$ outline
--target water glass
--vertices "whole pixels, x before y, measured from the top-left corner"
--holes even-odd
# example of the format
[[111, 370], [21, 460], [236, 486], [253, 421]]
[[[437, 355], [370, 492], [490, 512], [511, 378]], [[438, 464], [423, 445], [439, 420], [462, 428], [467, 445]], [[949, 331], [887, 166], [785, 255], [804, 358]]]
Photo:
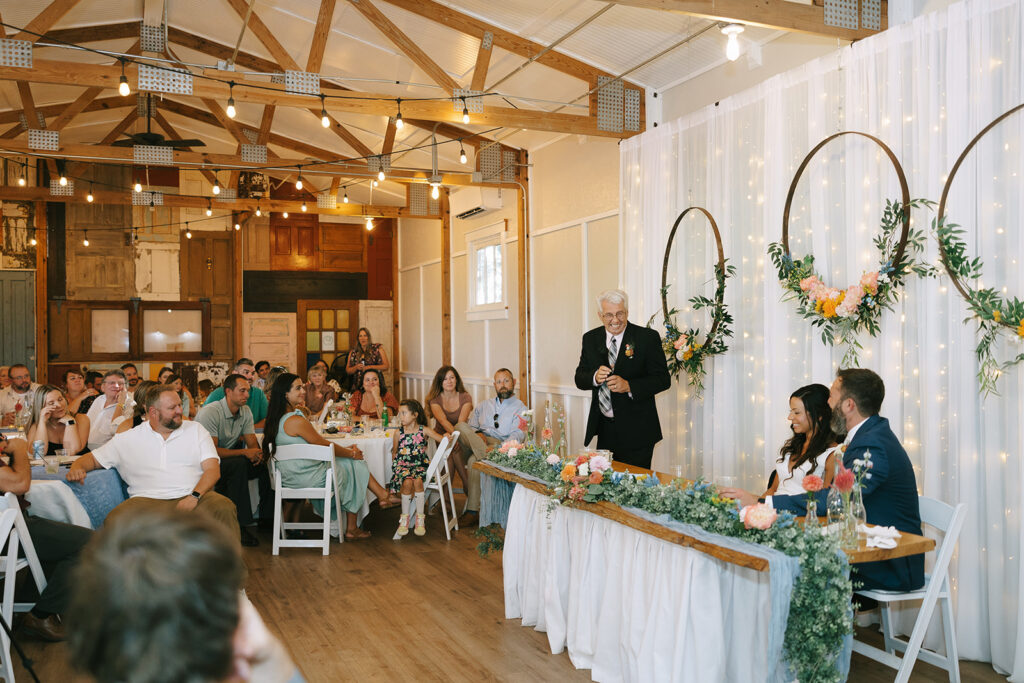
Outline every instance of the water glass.
[[54, 455], [43, 455], [45, 473], [52, 475], [58, 474], [59, 470], [59, 462], [58, 457], [55, 453]]

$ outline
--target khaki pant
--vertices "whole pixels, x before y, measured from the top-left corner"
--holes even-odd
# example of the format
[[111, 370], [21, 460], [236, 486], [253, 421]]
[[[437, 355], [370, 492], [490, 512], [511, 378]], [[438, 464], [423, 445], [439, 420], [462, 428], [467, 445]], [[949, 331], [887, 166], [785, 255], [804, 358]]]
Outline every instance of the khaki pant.
[[466, 484], [467, 502], [466, 511], [479, 511], [481, 490], [480, 479], [480, 473], [472, 467], [473, 463], [486, 459], [487, 450], [500, 445], [500, 441], [489, 436], [477, 433], [474, 428], [464, 422], [459, 422], [454, 429], [459, 432], [459, 443], [462, 444], [463, 453], [472, 452], [466, 461], [469, 480]]
[[[195, 508], [195, 512], [208, 516], [226, 528], [233, 539], [240, 544], [240, 529], [235, 505], [223, 495], [210, 491], [203, 495]], [[130, 516], [146, 510], [173, 511], [180, 499], [156, 499], [140, 497], [132, 497], [115, 507], [107, 516], [104, 524], [108, 524], [122, 515]]]

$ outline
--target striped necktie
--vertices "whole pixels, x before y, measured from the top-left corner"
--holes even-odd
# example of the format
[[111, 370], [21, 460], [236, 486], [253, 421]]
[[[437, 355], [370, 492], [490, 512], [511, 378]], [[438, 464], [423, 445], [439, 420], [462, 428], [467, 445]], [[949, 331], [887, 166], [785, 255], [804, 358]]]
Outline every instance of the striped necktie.
[[[601, 385], [599, 392], [599, 406], [602, 413], [607, 417], [613, 417], [613, 413], [611, 397], [611, 392], [606, 382]], [[608, 349], [608, 367], [614, 368], [617, 355], [617, 346], [615, 338], [612, 336]]]

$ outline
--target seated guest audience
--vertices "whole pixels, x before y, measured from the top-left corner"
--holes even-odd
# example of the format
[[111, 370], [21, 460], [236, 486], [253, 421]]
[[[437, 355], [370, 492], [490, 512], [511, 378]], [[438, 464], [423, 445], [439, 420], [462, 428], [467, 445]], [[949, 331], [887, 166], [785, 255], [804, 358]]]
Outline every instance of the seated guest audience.
[[312, 416], [316, 416], [328, 401], [337, 401], [337, 395], [333, 387], [326, 383], [326, 370], [318, 364], [310, 368], [307, 374], [308, 381], [305, 386], [306, 406]]
[[399, 405], [396, 397], [387, 390], [381, 373], [375, 369], [368, 369], [363, 374], [362, 388], [351, 395], [350, 404], [354, 416], [369, 416], [381, 418], [385, 411], [389, 411], [390, 418], [396, 416]]
[[[862, 481], [862, 495], [868, 523], [885, 526], [894, 526], [898, 531], [921, 535], [921, 524], [915, 474], [907, 454], [890, 427], [888, 420], [878, 415], [885, 393], [883, 382], [877, 374], [868, 369], [840, 369], [830, 389], [829, 404], [832, 410], [832, 430], [837, 433], [845, 432], [843, 466], [853, 470], [854, 461], [864, 459], [866, 451], [870, 451], [870, 477]], [[922, 554], [878, 562], [859, 563], [853, 567], [852, 579], [868, 589], [908, 591], [920, 588], [924, 582], [924, 566]], [[802, 493], [796, 496], [770, 494], [764, 501], [776, 509], [787, 510], [799, 515], [806, 511], [806, 496]], [[722, 495], [736, 498], [741, 507], [756, 502], [752, 495], [740, 489], [722, 489]], [[819, 515], [825, 515], [826, 490], [817, 493]]]
[[282, 645], [272, 636], [242, 591], [246, 570], [237, 545], [219, 527], [203, 517], [174, 512], [163, 514], [148, 512], [105, 527], [84, 554], [75, 575], [75, 588], [68, 614], [70, 659], [78, 670], [89, 675], [90, 680], [141, 683], [248, 681], [267, 683], [297, 682], [302, 680]]
[[522, 440], [526, 437], [520, 426], [520, 417], [526, 406], [514, 395], [515, 379], [510, 370], [502, 367], [494, 375], [495, 398], [483, 401], [473, 412], [468, 422], [461, 422], [454, 426], [460, 434], [459, 441], [465, 453], [470, 453], [467, 463], [468, 473], [466, 511], [459, 521], [460, 526], [469, 527], [477, 523], [480, 498], [480, 474], [471, 467], [475, 462], [486, 458], [487, 450], [497, 446], [507, 440]]
[[119, 368], [124, 372], [127, 384], [128, 391], [133, 391], [136, 386], [141, 379], [138, 373], [137, 367], [132, 363], [126, 363]]
[[157, 380], [158, 384], [167, 384], [167, 378], [173, 374], [175, 374], [173, 368], [165, 366], [160, 369], [158, 373]]
[[273, 499], [267, 467], [263, 462], [263, 453], [256, 438], [252, 414], [247, 403], [251, 389], [249, 381], [239, 374], [231, 374], [224, 381], [224, 398], [203, 407], [195, 420], [204, 427], [212, 438], [220, 461], [220, 479], [214, 489], [229, 498], [236, 505], [242, 545], [257, 546], [259, 541], [246, 528], [254, 523], [248, 480], [257, 479], [259, 484], [260, 518], [264, 520], [273, 520]]
[[[85, 383], [87, 388], [91, 388], [96, 392], [96, 396], [102, 395], [102, 387], [103, 373], [93, 370], [87, 370], [85, 373]], [[89, 406], [84, 405], [80, 407], [80, 412], [87, 412]], [[91, 401], [87, 402], [91, 405]]]
[[[86, 398], [98, 396], [98, 392], [90, 386], [86, 385], [85, 377], [81, 370], [73, 369], [68, 369], [63, 376], [63, 382], [65, 389], [65, 394], [68, 401], [68, 411], [73, 415], [80, 413], [78, 412], [86, 413], [88, 409], [81, 409], [81, 405]], [[89, 407], [93, 403], [90, 400]]]
[[121, 422], [117, 429], [117, 433], [122, 433], [132, 428], [136, 427], [146, 420], [146, 397], [149, 391], [154, 387], [160, 386], [157, 382], [150, 380], [140, 380], [133, 393], [133, 398], [134, 404], [131, 419]]
[[34, 394], [39, 385], [32, 382], [28, 367], [22, 364], [15, 364], [10, 366], [9, 370], [10, 386], [0, 391], [0, 426], [11, 426], [15, 424], [15, 414], [30, 411]]
[[[357, 514], [366, 499], [365, 493], [367, 489], [376, 495], [382, 508], [390, 507], [401, 501], [390, 495], [369, 473], [361, 451], [358, 447], [347, 448], [326, 441], [302, 414], [298, 407], [304, 404], [304, 386], [297, 374], [283, 373], [275, 381], [272, 387], [262, 447], [265, 458], [272, 458], [278, 447], [295, 444], [310, 444], [334, 447], [335, 467], [342, 508], [347, 514], [347, 530], [344, 538], [354, 540], [369, 537], [370, 533], [357, 527]], [[289, 460], [274, 463], [280, 472], [284, 486], [291, 488], [323, 487], [327, 469], [331, 463], [307, 460]], [[299, 505], [292, 505], [286, 515], [289, 521], [297, 521], [301, 510]], [[324, 514], [322, 501], [311, 501], [318, 516]]]
[[177, 373], [173, 373], [166, 378], [166, 384], [171, 385], [178, 394], [183, 406], [183, 419], [193, 419], [198, 411], [196, 404], [187, 388], [183, 386], [182, 378]]
[[[434, 429], [442, 435], [451, 435], [458, 423], [467, 421], [472, 413], [473, 407], [472, 398], [465, 388], [458, 372], [453, 366], [445, 365], [436, 372], [426, 398], [427, 405], [434, 419]], [[464, 455], [460, 442], [456, 444], [450, 455], [450, 460], [462, 483], [463, 488], [467, 489], [468, 475], [464, 459]]]
[[129, 499], [121, 503], [108, 515], [106, 523], [111, 523], [121, 516], [129, 517], [142, 511], [152, 509], [193, 511], [210, 516], [225, 527], [234, 539], [241, 538], [234, 503], [212, 490], [220, 475], [219, 461], [213, 441], [203, 427], [195, 422], [183, 422], [180, 399], [170, 386], [161, 385], [150, 390], [146, 397], [146, 422], [109, 440], [105, 445], [79, 458], [71, 467], [66, 477], [69, 482], [83, 482], [89, 471], [102, 467], [108, 469], [114, 466], [128, 487]]
[[422, 405], [414, 399], [401, 401], [397, 417], [401, 427], [394, 433], [392, 453], [394, 473], [389, 483], [389, 490], [401, 494], [401, 504], [402, 508], [397, 533], [399, 537], [407, 535], [410, 512], [410, 504], [414, 501], [416, 515], [415, 522], [415, 535], [420, 536], [425, 535], [424, 493], [424, 481], [430, 461], [427, 451], [428, 437], [440, 442], [442, 437], [436, 432], [426, 427], [427, 418]]
[[10, 385], [9, 370], [9, 366], [3, 365], [5, 366], [0, 366], [0, 390], [4, 389]]
[[[314, 363], [312, 367], [316, 368], [317, 367], [322, 368], [325, 375], [325, 380], [326, 384], [334, 389], [336, 395], [340, 396], [342, 392], [341, 389], [341, 385], [330, 377], [329, 364], [321, 358]], [[308, 370], [307, 372], [307, 380], [308, 378]]]
[[198, 391], [196, 399], [196, 403], [200, 406], [205, 404], [206, 399], [215, 387], [214, 383], [209, 379], [203, 379], [198, 381], [197, 386]]
[[775, 475], [764, 495], [806, 495], [802, 485], [802, 477], [813, 474], [822, 478], [826, 487], [830, 487], [835, 473], [835, 463], [838, 438], [831, 428], [832, 411], [828, 404], [829, 388], [820, 384], [812, 384], [799, 389], [790, 396], [790, 411], [788, 417], [793, 435], [783, 446], [775, 470]]
[[[266, 393], [259, 391], [250, 391], [247, 404], [252, 412], [256, 427], [261, 427], [267, 414], [268, 399]], [[253, 361], [247, 358], [240, 358], [236, 363], [232, 372], [243, 376], [251, 384], [255, 376], [255, 370]], [[206, 399], [204, 406], [224, 398], [224, 386], [214, 389]]]
[[385, 350], [381, 344], [372, 342], [370, 332], [367, 328], [363, 327], [358, 330], [357, 337], [357, 344], [349, 353], [346, 367], [346, 371], [351, 377], [351, 390], [356, 391], [362, 388], [362, 377], [365, 371], [372, 369], [380, 371], [385, 371], [390, 367]]
[[263, 390], [266, 386], [266, 379], [271, 367], [270, 363], [264, 359], [256, 362], [254, 368], [256, 375], [253, 381], [253, 385]]
[[[79, 553], [92, 536], [92, 531], [85, 528], [26, 515], [24, 520], [47, 579], [47, 585], [31, 610], [22, 620], [20, 630], [28, 635], [48, 641], [59, 641], [64, 639], [64, 627], [58, 615], [64, 613], [72, 590], [71, 572], [76, 564]], [[29, 490], [31, 482], [31, 471], [26, 440], [19, 438], [8, 440], [0, 433], [0, 454], [7, 456], [8, 462], [0, 458], [0, 493], [15, 493], [23, 510], [29, 506], [23, 495]]]
[[133, 405], [129, 400], [125, 384], [124, 374], [120, 369], [108, 371], [104, 376], [102, 385], [103, 395], [94, 401], [87, 414], [90, 425], [88, 444], [89, 450], [94, 450], [106, 443], [113, 437], [121, 423], [131, 418]]
[[68, 455], [75, 455], [88, 451], [86, 445], [90, 431], [88, 415], [73, 416], [68, 409], [67, 402], [63, 392], [60, 388], [52, 385], [43, 385], [36, 393], [33, 405], [33, 422], [26, 434], [26, 440], [31, 446], [36, 440], [46, 443], [46, 454], [55, 455], [57, 450], [62, 449], [66, 450]]

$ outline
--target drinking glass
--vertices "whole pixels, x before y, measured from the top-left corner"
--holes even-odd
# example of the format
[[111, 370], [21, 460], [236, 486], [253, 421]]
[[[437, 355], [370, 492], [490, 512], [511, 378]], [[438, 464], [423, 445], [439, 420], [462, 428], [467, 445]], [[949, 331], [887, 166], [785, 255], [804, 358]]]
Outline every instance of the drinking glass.
[[55, 453], [54, 455], [43, 455], [44, 467], [46, 474], [54, 475], [59, 473], [59, 462], [58, 457]]

